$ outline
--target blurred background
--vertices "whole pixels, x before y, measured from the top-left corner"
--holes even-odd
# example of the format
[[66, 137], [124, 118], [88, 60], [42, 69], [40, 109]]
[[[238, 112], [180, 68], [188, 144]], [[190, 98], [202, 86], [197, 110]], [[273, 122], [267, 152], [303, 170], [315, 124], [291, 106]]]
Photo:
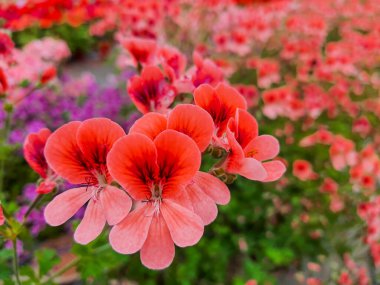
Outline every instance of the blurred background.
[[[66, 122], [96, 117], [107, 117], [119, 123], [126, 131], [141, 116], [132, 103], [126, 91], [127, 82], [141, 68], [134, 57], [135, 49], [149, 50], [146, 45], [153, 42], [159, 60], [152, 62], [164, 70], [170, 84], [178, 90], [178, 100], [192, 100], [187, 85], [195, 87], [202, 83], [216, 84], [222, 81], [228, 82], [246, 97], [250, 110], [259, 122], [260, 132], [278, 137], [281, 144], [280, 158], [288, 167], [286, 174], [277, 182], [261, 183], [239, 178], [230, 187], [232, 198], [228, 205], [219, 207], [219, 217], [205, 229], [205, 234], [198, 244], [189, 248], [177, 248], [174, 263], [165, 271], [151, 271], [141, 265], [138, 254], [127, 256], [118, 254], [108, 247], [108, 231], [88, 246], [74, 244], [72, 233], [83, 213], [79, 213], [69, 224], [53, 228], [46, 225], [42, 210], [53, 194], [47, 194], [29, 216], [17, 242], [23, 284], [239, 284], [374, 285], [380, 283], [380, 202], [379, 192], [380, 170], [380, 4], [378, 0], [249, 0], [245, 1], [215, 0], [166, 0], [160, 1], [104, 0], [24, 0], [0, 2], [0, 118], [1, 134], [0, 157], [2, 166], [0, 199], [5, 211], [21, 222], [30, 204], [37, 196], [36, 189], [39, 177], [23, 159], [22, 146], [26, 136], [45, 127], [54, 130]], [[12, 244], [0, 230], [0, 284], [12, 284]], [[205, 155], [203, 169], [207, 171], [213, 162]], [[59, 186], [58, 192], [69, 187], [64, 184]]]

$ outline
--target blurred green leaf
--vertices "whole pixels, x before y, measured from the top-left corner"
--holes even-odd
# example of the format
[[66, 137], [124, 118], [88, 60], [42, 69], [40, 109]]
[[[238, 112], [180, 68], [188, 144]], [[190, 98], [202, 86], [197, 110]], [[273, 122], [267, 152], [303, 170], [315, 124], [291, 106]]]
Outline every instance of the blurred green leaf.
[[40, 277], [47, 274], [52, 268], [60, 262], [60, 259], [55, 250], [49, 249], [41, 249], [36, 251], [35, 250], [36, 261], [37, 259], [39, 270], [39, 275]]

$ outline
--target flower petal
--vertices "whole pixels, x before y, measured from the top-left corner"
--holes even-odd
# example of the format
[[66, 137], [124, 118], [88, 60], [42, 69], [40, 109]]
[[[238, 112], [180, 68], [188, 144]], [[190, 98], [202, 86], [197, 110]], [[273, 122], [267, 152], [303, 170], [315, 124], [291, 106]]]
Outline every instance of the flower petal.
[[161, 205], [161, 212], [169, 229], [172, 238], [174, 242], [177, 246], [183, 247], [190, 246], [195, 244], [199, 241], [202, 236], [204, 231], [204, 227], [203, 222], [199, 216], [183, 207], [169, 200], [164, 200]]
[[75, 214], [92, 196], [92, 192], [85, 187], [81, 187], [67, 190], [64, 192], [56, 196], [46, 207], [44, 211], [44, 216], [47, 223], [52, 226], [58, 226], [63, 224]]
[[153, 217], [154, 211], [153, 207], [151, 203], [145, 203], [147, 204], [142, 204], [136, 209], [129, 214], [127, 216], [125, 219], [115, 226], [112, 229], [109, 235], [109, 240], [111, 245], [114, 250], [120, 253], [125, 254], [131, 254], [136, 252], [140, 250], [147, 238], [148, 233]]
[[[125, 135], [125, 133], [121, 126], [107, 118], [92, 118], [82, 122], [77, 132], [77, 143], [86, 161], [91, 167], [97, 169], [101, 173], [107, 176], [108, 172], [104, 169], [106, 165], [106, 157], [115, 142], [120, 138]], [[110, 182], [110, 177], [107, 177], [107, 181]]]
[[256, 120], [250, 113], [245, 110], [241, 109], [237, 109], [235, 116], [235, 128], [234, 130], [230, 130], [234, 132], [238, 142], [241, 146], [244, 149], [248, 143], [258, 136], [258, 124]]
[[88, 170], [87, 164], [77, 143], [76, 134], [82, 122], [74, 121], [64, 125], [55, 131], [49, 138], [46, 144], [44, 153], [49, 166], [60, 176], [66, 179], [71, 183], [76, 184], [85, 183], [92, 175]]
[[204, 193], [196, 183], [190, 183], [186, 188], [188, 195], [191, 200], [193, 207], [195, 215], [196, 213], [200, 217], [205, 225], [209, 224], [215, 220], [217, 216], [218, 210], [214, 201], [209, 196]]
[[164, 219], [161, 214], [154, 216], [150, 226], [148, 236], [142, 248], [140, 253], [140, 257], [142, 262], [146, 267], [151, 269], [158, 270], [163, 269], [169, 266], [172, 262], [174, 258], [175, 254], [175, 250], [174, 243], [172, 239], [168, 228]]
[[51, 134], [51, 130], [44, 128], [37, 133], [32, 133], [27, 136], [24, 143], [23, 148], [24, 155], [25, 159], [33, 170], [37, 172], [43, 179], [47, 177], [48, 166], [44, 155], [44, 151], [45, 145], [47, 140]]
[[[227, 129], [227, 137], [230, 147], [230, 151], [226, 160], [223, 166], [228, 173], [238, 174], [247, 178], [251, 180], [256, 180], [260, 181], [266, 178], [267, 174], [264, 168], [260, 162], [253, 158], [245, 158], [244, 153], [239, 143], [237, 142], [235, 137], [230, 130], [229, 126]], [[231, 118], [229, 125], [233, 122]]]
[[170, 200], [183, 207], [193, 212], [194, 210], [191, 199], [190, 199], [188, 194], [185, 188], [187, 186], [180, 186], [178, 193], [175, 195], [170, 196]]
[[131, 209], [132, 205], [132, 201], [125, 191], [116, 187], [110, 186], [109, 185], [100, 192], [100, 200], [102, 204], [107, 221], [109, 225], [114, 225], [118, 223], [125, 218]]
[[258, 181], [262, 181], [266, 179], [268, 175], [265, 168], [264, 168], [262, 163], [257, 160], [253, 158], [245, 158], [241, 163], [239, 169], [240, 170], [236, 173], [248, 179]]
[[147, 136], [151, 139], [154, 140], [157, 135], [163, 131], [167, 129], [167, 120], [165, 116], [161, 114], [153, 112], [146, 114], [135, 122], [132, 126], [129, 131], [129, 134], [136, 133], [138, 133], [143, 134]]
[[163, 192], [163, 197], [168, 197], [171, 195], [175, 195], [179, 190], [178, 186], [181, 184], [186, 184], [195, 174], [200, 167], [201, 159], [201, 154], [197, 146], [193, 140], [186, 135], [173, 130], [166, 130], [158, 135], [154, 141], [157, 149], [157, 162], [160, 172], [160, 178], [166, 180]]
[[205, 151], [211, 141], [212, 136], [214, 132], [214, 124], [212, 118], [206, 111], [199, 107], [195, 105], [187, 104], [182, 104], [176, 106], [170, 114], [168, 120], [168, 129], [172, 129], [180, 132], [185, 134], [189, 136], [195, 141], [199, 148], [201, 152]]
[[223, 83], [219, 83], [215, 89], [215, 91], [221, 103], [220, 117], [222, 114], [224, 118], [220, 123], [218, 135], [220, 136], [225, 130], [229, 119], [235, 116], [237, 109], [241, 109], [246, 110], [247, 108], [247, 104], [245, 98], [234, 88], [228, 85]]
[[215, 90], [219, 97], [222, 104], [226, 104], [231, 111], [231, 116], [235, 116], [235, 110], [238, 108], [245, 110], [247, 109], [247, 103], [244, 97], [234, 88], [224, 83], [220, 83], [216, 86]]
[[74, 238], [76, 242], [84, 245], [96, 239], [101, 233], [105, 225], [106, 221], [106, 217], [105, 217], [103, 208], [99, 200], [91, 199], [88, 204], [83, 218], [82, 220], [76, 229], [74, 234]]
[[146, 136], [138, 133], [125, 136], [117, 141], [109, 153], [107, 159], [107, 163], [108, 169], [112, 177], [126, 189], [129, 194], [136, 200], [144, 200], [151, 196], [151, 192], [147, 184], [147, 181], [153, 181], [157, 174], [157, 167], [156, 160], [157, 154], [155, 144]]
[[273, 160], [275, 161], [264, 162], [263, 165], [268, 175], [263, 181], [264, 182], [271, 182], [277, 180], [282, 177], [283, 174], [285, 173], [286, 169], [285, 165], [280, 161], [278, 160]]
[[128, 93], [131, 99], [136, 106], [139, 111], [143, 113], [147, 113], [151, 111], [166, 112], [169, 105], [174, 101], [176, 94], [174, 87], [169, 84], [165, 79], [165, 77], [160, 68], [154, 65], [150, 65], [148, 66], [144, 66], [140, 76], [136, 75], [131, 78], [128, 83]]
[[245, 155], [247, 157], [252, 157], [256, 159], [257, 160], [262, 161], [271, 159], [277, 156], [279, 152], [280, 148], [278, 140], [272, 136], [268, 135], [262, 135], [257, 137], [250, 141], [244, 149]]
[[193, 179], [195, 182], [199, 187], [201, 189], [210, 197], [214, 200], [214, 202], [221, 205], [225, 205], [229, 203], [230, 199], [230, 192], [227, 186], [221, 181], [217, 178], [210, 174], [203, 172], [198, 171], [196, 175], [195, 175]]
[[207, 84], [203, 84], [199, 86], [194, 90], [194, 100], [197, 106], [201, 107], [209, 113], [215, 121], [216, 120], [216, 116], [218, 112], [221, 107], [221, 105], [220, 101], [218, 97], [215, 93], [214, 89], [211, 85]]
[[234, 124], [234, 119], [230, 119], [230, 121], [227, 128], [226, 135], [230, 149], [226, 160], [224, 163], [224, 168], [225, 168], [227, 172], [233, 173], [237, 173], [239, 170], [242, 161], [245, 157], [243, 150], [240, 145], [237, 141], [234, 135], [230, 129], [230, 126]]

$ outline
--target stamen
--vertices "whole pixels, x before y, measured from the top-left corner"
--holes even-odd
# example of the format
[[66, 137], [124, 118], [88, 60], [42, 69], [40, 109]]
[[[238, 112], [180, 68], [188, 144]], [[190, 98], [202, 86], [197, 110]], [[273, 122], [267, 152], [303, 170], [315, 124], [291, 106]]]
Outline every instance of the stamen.
[[247, 153], [248, 158], [249, 157], [252, 157], [258, 153], [258, 150], [254, 149], [253, 149]]

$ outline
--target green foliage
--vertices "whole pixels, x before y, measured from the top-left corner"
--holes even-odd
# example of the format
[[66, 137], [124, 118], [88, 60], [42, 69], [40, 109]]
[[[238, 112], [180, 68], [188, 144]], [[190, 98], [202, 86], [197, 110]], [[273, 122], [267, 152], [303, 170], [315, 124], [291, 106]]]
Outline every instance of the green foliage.
[[22, 31], [13, 33], [13, 38], [17, 46], [23, 46], [35, 39], [39, 39], [45, 37], [52, 37], [59, 38], [65, 41], [68, 45], [73, 55], [76, 56], [84, 55], [85, 53], [89, 53], [95, 46], [95, 40], [89, 33], [88, 29], [88, 25], [82, 25], [77, 27], [73, 27], [66, 24], [56, 25], [48, 29], [41, 29], [37, 27], [32, 27]]
[[39, 269], [37, 274], [41, 277], [45, 275], [56, 265], [60, 262], [60, 259], [55, 251], [51, 249], [42, 249], [35, 251], [35, 256], [37, 260]]

